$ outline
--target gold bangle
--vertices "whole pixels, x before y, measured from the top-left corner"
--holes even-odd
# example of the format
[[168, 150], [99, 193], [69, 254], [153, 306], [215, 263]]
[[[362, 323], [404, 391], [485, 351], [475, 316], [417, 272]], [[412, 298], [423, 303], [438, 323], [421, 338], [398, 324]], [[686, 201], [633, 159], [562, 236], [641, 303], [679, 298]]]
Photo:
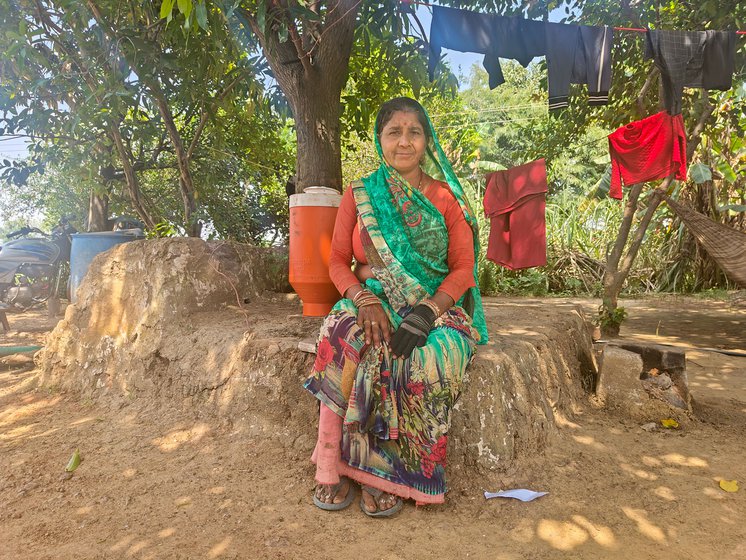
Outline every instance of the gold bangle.
[[363, 299], [369, 295], [372, 295], [367, 289], [363, 288], [352, 298], [353, 303], [357, 305], [357, 302]]
[[354, 296], [352, 300], [354, 305], [358, 308], [378, 304], [380, 303], [380, 299], [374, 294], [367, 289], [363, 289]]

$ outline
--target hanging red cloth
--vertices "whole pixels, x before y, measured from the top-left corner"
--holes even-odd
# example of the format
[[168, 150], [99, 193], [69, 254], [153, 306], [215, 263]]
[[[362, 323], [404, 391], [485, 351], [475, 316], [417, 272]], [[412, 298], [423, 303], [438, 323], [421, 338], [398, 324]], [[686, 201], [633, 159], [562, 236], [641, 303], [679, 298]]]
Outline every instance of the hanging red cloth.
[[499, 265], [512, 270], [546, 265], [546, 241], [545, 198], [547, 190], [546, 168], [544, 158], [510, 169], [489, 174], [483, 203], [486, 216], [490, 218], [490, 233], [486, 257]]
[[627, 186], [648, 181], [664, 178], [675, 172], [675, 179], [686, 180], [686, 137], [682, 115], [671, 116], [665, 111], [626, 125], [608, 135], [612, 169], [609, 197], [622, 199], [622, 185]]

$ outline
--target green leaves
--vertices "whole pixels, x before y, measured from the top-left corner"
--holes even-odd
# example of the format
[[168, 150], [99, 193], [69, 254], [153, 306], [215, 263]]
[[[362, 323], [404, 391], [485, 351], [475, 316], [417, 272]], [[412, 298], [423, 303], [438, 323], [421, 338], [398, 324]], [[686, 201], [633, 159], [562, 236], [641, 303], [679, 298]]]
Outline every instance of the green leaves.
[[166, 19], [170, 22], [172, 18], [172, 14], [174, 5], [176, 0], [163, 0], [160, 10], [160, 19]]
[[277, 30], [279, 40], [281, 43], [285, 43], [288, 40], [289, 32], [288, 26], [283, 22], [278, 24], [278, 32]]
[[206, 0], [199, 0], [195, 2], [192, 0], [163, 0], [159, 14], [161, 19], [166, 19], [169, 23], [173, 18], [173, 11], [175, 4], [180, 14], [184, 16], [184, 21], [182, 25], [183, 29], [189, 30], [192, 19], [191, 17], [194, 12], [198, 26], [204, 30], [208, 30], [208, 24]]
[[[184, 147], [194, 146], [190, 170], [194, 175], [199, 208], [192, 216], [214, 224], [222, 236], [234, 234], [244, 240], [263, 239], [262, 231], [242, 224], [245, 214], [226, 219], [242, 202], [239, 193], [242, 180], [263, 184], [285, 178], [291, 174], [292, 147], [272, 140], [285, 121], [268, 117], [264, 89], [255, 78], [261, 63], [237, 42], [228, 21], [221, 17], [212, 18], [213, 11], [235, 1], [193, 0], [165, 0], [154, 3], [122, 3], [117, 0], [96, 0], [102, 21], [92, 24], [94, 17], [86, 5], [65, 0], [65, 6], [75, 7], [57, 17], [58, 2], [40, 4], [41, 16], [27, 0], [22, 0], [10, 15], [0, 10], [0, 52], [5, 53], [0, 62], [0, 127], [6, 135], [21, 130], [32, 137], [29, 150], [37, 160], [0, 162], [0, 181], [7, 201], [12, 191], [17, 208], [31, 208], [36, 215], [55, 215], [71, 212], [84, 217], [90, 192], [97, 189], [108, 195], [111, 213], [134, 213], [133, 192], [149, 199], [148, 208], [153, 224], [166, 220], [178, 227], [187, 226], [172, 138], [166, 131], [159, 102], [168, 109]], [[135, 169], [135, 180], [127, 180], [123, 171], [124, 159]], [[39, 18], [43, 16], [55, 22], [54, 26], [41, 25]], [[115, 130], [121, 137], [122, 151], [112, 139]], [[155, 17], [163, 18], [156, 34], [152, 31]], [[246, 157], [266, 167], [248, 167]], [[286, 197], [276, 196], [286, 213]], [[179, 25], [162, 25], [175, 17]], [[184, 22], [193, 33], [184, 34]]]
[[298, 4], [289, 3], [288, 10], [290, 14], [293, 18], [302, 20], [305, 22], [317, 22], [321, 20], [321, 16], [317, 13], [307, 8], [301, 0], [299, 0]]
[[476, 162], [476, 168], [480, 171], [488, 173], [498, 171], [505, 170], [506, 168], [505, 166], [497, 162], [484, 160], [480, 160]]
[[603, 174], [599, 180], [594, 187], [594, 196], [601, 198], [608, 196], [610, 191], [611, 175], [611, 165], [608, 165], [605, 170]]
[[68, 462], [65, 468], [65, 472], [72, 473], [77, 469], [80, 464], [82, 460], [78, 449], [76, 448]]
[[257, 4], [256, 21], [259, 28], [266, 34], [267, 22], [267, 4], [266, 0], [260, 0]]
[[192, 0], [177, 0], [177, 6], [180, 13], [184, 15], [184, 17], [188, 20], [192, 12], [193, 7]]
[[725, 180], [730, 183], [734, 183], [736, 180], [736, 174], [731, 166], [727, 161], [723, 160], [717, 166], [718, 171], [722, 174]]
[[734, 214], [746, 212], [746, 205], [740, 204], [728, 204], [723, 206], [719, 206], [718, 209], [721, 212], [729, 212]]
[[201, 28], [204, 30], [208, 30], [208, 22], [207, 9], [204, 1], [200, 1], [202, 2], [198, 2], [195, 8], [196, 19], [199, 26]]
[[320, 17], [309, 10], [299, 6], [291, 4], [286, 13], [280, 8], [269, 3], [268, 0], [258, 0], [256, 7], [256, 19], [257, 25], [265, 36], [276, 33], [280, 43], [286, 42], [289, 37], [289, 30], [287, 18], [296, 25], [304, 25], [302, 18], [306, 17], [309, 13], [313, 15], [313, 21], [317, 21]]
[[712, 180], [712, 173], [711, 169], [707, 165], [698, 162], [690, 166], [689, 171], [689, 177], [697, 184], [701, 184]]

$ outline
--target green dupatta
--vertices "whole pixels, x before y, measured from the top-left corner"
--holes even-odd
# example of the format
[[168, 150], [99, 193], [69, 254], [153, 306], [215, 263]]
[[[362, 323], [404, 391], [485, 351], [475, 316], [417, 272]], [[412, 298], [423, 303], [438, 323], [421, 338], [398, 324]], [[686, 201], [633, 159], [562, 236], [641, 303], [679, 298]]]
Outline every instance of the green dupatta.
[[[408, 305], [413, 306], [423, 299], [434, 294], [449, 272], [447, 264], [448, 234], [443, 216], [424, 194], [410, 186], [393, 167], [386, 163], [376, 130], [375, 142], [381, 165], [373, 174], [351, 184], [362, 226], [362, 240], [368, 262], [394, 310]], [[476, 286], [467, 290], [457, 303], [472, 317], [473, 326], [479, 334], [478, 344], [486, 344], [488, 337], [481, 297], [478, 287], [477, 258], [479, 251], [479, 241], [477, 220], [466, 199], [463, 189], [441, 147], [429, 116], [423, 108], [430, 130], [430, 142], [427, 148], [428, 157], [455, 197], [473, 234], [475, 261], [473, 273]], [[374, 281], [372, 288], [379, 288]]]

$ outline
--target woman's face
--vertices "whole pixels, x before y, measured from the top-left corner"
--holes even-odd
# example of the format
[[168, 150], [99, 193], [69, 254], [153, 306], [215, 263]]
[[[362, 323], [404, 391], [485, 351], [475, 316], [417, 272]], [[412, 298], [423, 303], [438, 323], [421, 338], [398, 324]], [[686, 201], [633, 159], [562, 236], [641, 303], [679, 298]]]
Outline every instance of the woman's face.
[[424, 155], [427, 142], [425, 132], [415, 113], [406, 111], [396, 111], [380, 132], [380, 142], [386, 162], [404, 176], [408, 173], [419, 167], [419, 163]]

